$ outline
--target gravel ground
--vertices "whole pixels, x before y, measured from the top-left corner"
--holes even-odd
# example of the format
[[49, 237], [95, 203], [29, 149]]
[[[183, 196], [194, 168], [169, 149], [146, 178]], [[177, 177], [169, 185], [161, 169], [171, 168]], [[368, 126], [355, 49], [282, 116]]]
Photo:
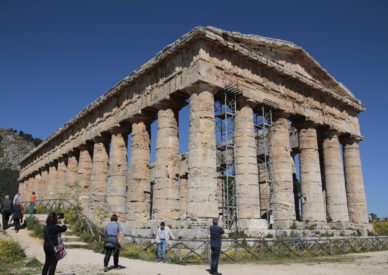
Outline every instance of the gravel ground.
[[[343, 255], [309, 260], [302, 262], [294, 263], [290, 261], [282, 262], [278, 260], [271, 263], [264, 263], [224, 264], [220, 263], [219, 272], [225, 275], [251, 275], [264, 274], [269, 275], [296, 274], [300, 275], [349, 274], [355, 275], [374, 274], [388, 274], [388, 251], [382, 251], [380, 252], [375, 252]], [[207, 265], [181, 265], [151, 262], [124, 258], [120, 258], [120, 264], [126, 268], [119, 270], [110, 270], [107, 274], [156, 275], [178, 274], [191, 275], [206, 274]], [[68, 255], [58, 263], [57, 274], [76, 274], [78, 275], [103, 274], [102, 269], [103, 255], [84, 249], [67, 249]], [[13, 229], [8, 229], [7, 234], [22, 245], [28, 257], [36, 257], [39, 261], [44, 262], [44, 254], [41, 240], [30, 237], [28, 230], [22, 230], [16, 234]]]

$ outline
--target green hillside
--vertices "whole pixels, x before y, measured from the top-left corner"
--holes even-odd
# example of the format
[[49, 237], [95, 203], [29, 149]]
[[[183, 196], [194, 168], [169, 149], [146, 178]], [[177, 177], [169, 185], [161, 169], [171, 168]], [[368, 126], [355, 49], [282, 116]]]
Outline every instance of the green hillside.
[[32, 135], [24, 133], [23, 131], [19, 131], [12, 129], [6, 129], [0, 128], [0, 198], [3, 198], [6, 194], [13, 195], [17, 192], [18, 186], [17, 179], [19, 175], [19, 164], [20, 159], [35, 147], [43, 141], [32, 137]]

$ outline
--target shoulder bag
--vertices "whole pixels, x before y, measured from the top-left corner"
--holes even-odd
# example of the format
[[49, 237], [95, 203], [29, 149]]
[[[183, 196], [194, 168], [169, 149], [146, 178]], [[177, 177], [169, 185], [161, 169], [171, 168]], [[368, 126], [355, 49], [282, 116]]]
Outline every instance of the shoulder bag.
[[63, 259], [67, 254], [66, 250], [65, 250], [63, 241], [61, 239], [60, 234], [58, 234], [58, 245], [54, 246], [50, 237], [47, 231], [47, 227], [45, 227], [45, 233], [49, 240], [50, 244], [54, 251], [56, 259], [59, 260]]

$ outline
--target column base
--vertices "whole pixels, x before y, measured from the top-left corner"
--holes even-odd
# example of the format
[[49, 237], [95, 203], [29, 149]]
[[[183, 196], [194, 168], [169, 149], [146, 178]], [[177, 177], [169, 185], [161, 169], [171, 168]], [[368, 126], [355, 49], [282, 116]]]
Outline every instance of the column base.
[[263, 219], [239, 219], [238, 224], [239, 222], [239, 230], [244, 232], [244, 233], [248, 235], [252, 235], [255, 232], [257, 232], [261, 230], [267, 230], [268, 228], [267, 220]]
[[353, 230], [354, 228], [354, 224], [350, 222], [330, 222], [332, 223], [328, 223], [328, 224], [331, 229], [348, 230]]

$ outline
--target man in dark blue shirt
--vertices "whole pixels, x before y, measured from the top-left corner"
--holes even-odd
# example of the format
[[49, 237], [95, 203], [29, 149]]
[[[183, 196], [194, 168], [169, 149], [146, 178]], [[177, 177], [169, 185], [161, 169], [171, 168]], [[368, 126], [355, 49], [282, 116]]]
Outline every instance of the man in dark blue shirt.
[[222, 227], [218, 226], [218, 220], [219, 219], [215, 218], [213, 220], [213, 224], [210, 228], [211, 244], [211, 257], [210, 270], [210, 274], [219, 275], [222, 273], [218, 273], [218, 263], [221, 251], [221, 246], [222, 234], [224, 234], [224, 231]]

